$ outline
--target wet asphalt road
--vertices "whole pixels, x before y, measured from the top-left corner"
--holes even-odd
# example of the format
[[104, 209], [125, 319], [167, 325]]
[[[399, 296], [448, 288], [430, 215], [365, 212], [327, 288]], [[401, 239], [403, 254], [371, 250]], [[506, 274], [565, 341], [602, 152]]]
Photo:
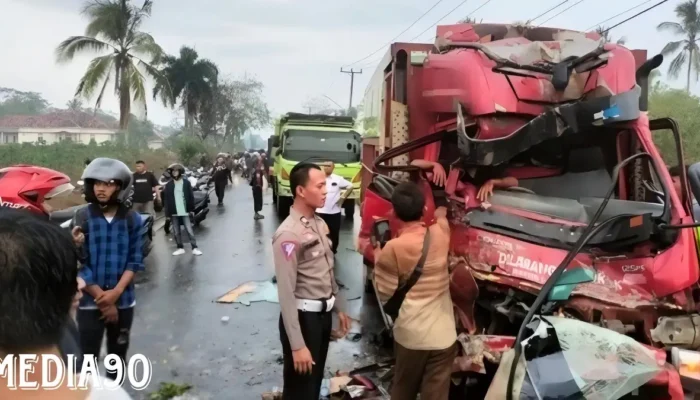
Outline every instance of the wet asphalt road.
[[[250, 305], [214, 303], [215, 299], [244, 282], [270, 279], [274, 274], [271, 252], [271, 237], [279, 224], [274, 212], [270, 190], [265, 195], [263, 213], [266, 219], [253, 221], [252, 193], [248, 184], [238, 179], [233, 187], [227, 189], [223, 207], [216, 207], [215, 194], [211, 194], [213, 205], [207, 218], [195, 232], [198, 244], [204, 255], [196, 257], [191, 254], [190, 246], [186, 244], [187, 255], [172, 257], [176, 245], [160, 230], [156, 232], [153, 249], [146, 262], [146, 271], [137, 277], [137, 303], [131, 338], [130, 354], [143, 353], [153, 362], [153, 380], [144, 392], [130, 391], [135, 399], [146, 398], [148, 393], [156, 390], [161, 382], [187, 383], [194, 386], [189, 394], [198, 399], [260, 399], [262, 393], [282, 384], [281, 348], [278, 329], [279, 304], [259, 302]], [[344, 218], [336, 264], [336, 272], [352, 301], [350, 316], [362, 320], [364, 333], [361, 341], [355, 342], [345, 339], [331, 343], [326, 371], [348, 370], [371, 363], [377, 348], [369, 342], [379, 325], [376, 307], [369, 299], [363, 299], [362, 257], [354, 251], [354, 234], [359, 228], [359, 213], [354, 223]], [[224, 315], [229, 317], [228, 323], [221, 322]]]

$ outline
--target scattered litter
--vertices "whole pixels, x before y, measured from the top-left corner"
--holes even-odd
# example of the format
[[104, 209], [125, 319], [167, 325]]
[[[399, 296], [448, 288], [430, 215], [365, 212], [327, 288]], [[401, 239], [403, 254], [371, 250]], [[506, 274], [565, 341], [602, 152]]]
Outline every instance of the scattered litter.
[[364, 386], [359, 385], [356, 385], [352, 386], [346, 386], [345, 389], [349, 394], [351, 398], [358, 398], [364, 394], [366, 389]]
[[346, 339], [353, 342], [359, 342], [362, 338], [362, 334], [358, 333], [350, 333], [346, 335]]
[[280, 400], [282, 399], [282, 395], [283, 393], [281, 389], [277, 387], [273, 387], [272, 391], [263, 393], [262, 396], [262, 400]]
[[276, 285], [270, 281], [252, 281], [240, 285], [217, 299], [216, 302], [221, 303], [240, 303], [249, 306], [251, 302], [267, 301], [273, 303], [279, 303]]
[[177, 350], [178, 350], [179, 346], [175, 345], [173, 347], [172, 345], [169, 349], [169, 352], [173, 352]]
[[325, 398], [329, 396], [331, 392], [330, 391], [330, 380], [328, 379], [323, 379], [322, 382], [320, 392], [320, 397]]
[[228, 316], [224, 316], [221, 318], [221, 322], [225, 324], [229, 322], [229, 318]]
[[220, 303], [232, 303], [236, 301], [240, 295], [254, 291], [256, 287], [254, 282], [247, 282], [235, 288], [219, 298], [220, 299], [215, 300]]
[[330, 379], [329, 382], [330, 387], [329, 388], [330, 394], [339, 393], [346, 385], [352, 381], [352, 378], [348, 376], [337, 376]]

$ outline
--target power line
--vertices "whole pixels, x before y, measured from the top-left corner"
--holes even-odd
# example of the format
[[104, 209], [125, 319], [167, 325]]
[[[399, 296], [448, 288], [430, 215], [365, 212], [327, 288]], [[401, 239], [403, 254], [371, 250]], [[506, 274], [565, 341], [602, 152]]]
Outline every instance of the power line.
[[613, 16], [593, 25], [585, 30], [585, 32], [587, 32], [594, 28], [601, 26], [603, 24], [620, 16], [639, 7], [652, 1], [653, 0], [647, 0], [635, 6], [625, 10]]
[[580, 0], [563, 10], [551, 17], [547, 19], [538, 25], [539, 26], [541, 26], [547, 22], [555, 18], [560, 15], [579, 4], [585, 0]]
[[[410, 40], [411, 42], [415, 40], [442, 21], [467, 2], [467, 0], [464, 0], [442, 17], [419, 34]], [[486, 0], [483, 4], [466, 16], [468, 17], [474, 13], [476, 11], [490, 2], [492, 0]]]
[[547, 14], [557, 8], [571, 0], [563, 0], [563, 1], [551, 8], [542, 13], [535, 17], [528, 20], [527, 21], [526, 25], [539, 18]]
[[375, 54], [381, 51], [389, 45], [390, 45], [399, 37], [406, 32], [411, 28], [431, 11], [444, 0], [439, 0], [435, 3], [426, 11], [405, 29], [393, 38], [387, 43], [368, 55], [352, 63], [342, 66], [345, 67], [356, 64], [369, 58]]
[[603, 31], [602, 34], [606, 33], [612, 29], [621, 25], [647, 12], [669, 1], [670, 0], [663, 0], [646, 9], [610, 27]]

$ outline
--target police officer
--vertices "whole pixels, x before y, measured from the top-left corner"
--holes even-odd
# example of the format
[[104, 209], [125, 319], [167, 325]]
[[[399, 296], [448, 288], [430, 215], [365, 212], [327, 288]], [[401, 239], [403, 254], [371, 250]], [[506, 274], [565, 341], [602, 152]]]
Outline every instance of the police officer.
[[289, 215], [283, 222], [273, 236], [273, 251], [281, 314], [279, 325], [284, 361], [283, 375], [284, 379], [283, 399], [296, 400], [315, 400], [319, 398], [332, 327], [332, 310], [337, 311], [339, 322], [338, 336], [345, 336], [349, 327], [349, 319], [342, 311], [341, 301], [337, 299], [338, 289], [334, 274], [334, 257], [328, 237], [328, 228], [324, 221], [315, 214], [315, 210], [324, 205], [327, 192], [325, 173], [315, 164], [299, 163], [290, 172], [290, 184], [294, 201]]

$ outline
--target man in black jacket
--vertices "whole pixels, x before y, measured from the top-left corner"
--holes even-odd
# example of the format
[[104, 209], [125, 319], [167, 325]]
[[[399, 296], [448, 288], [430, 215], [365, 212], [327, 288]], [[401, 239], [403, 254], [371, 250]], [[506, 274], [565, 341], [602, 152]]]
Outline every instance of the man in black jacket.
[[180, 224], [184, 225], [192, 247], [192, 253], [199, 256], [203, 253], [198, 249], [193, 230], [192, 219], [192, 214], [194, 210], [194, 197], [191, 185], [187, 179], [183, 179], [183, 175], [185, 171], [184, 167], [180, 164], [174, 164], [167, 168], [173, 179], [165, 185], [165, 204], [166, 216], [171, 219], [171, 224], [177, 245], [177, 250], [172, 254], [176, 256], [184, 254], [185, 252], [182, 241]]
[[215, 186], [215, 192], [218, 199], [218, 204], [219, 206], [223, 205], [224, 194], [227, 182], [232, 182], [231, 170], [226, 166], [225, 160], [223, 156], [219, 156], [216, 163], [213, 168], [213, 178]]

